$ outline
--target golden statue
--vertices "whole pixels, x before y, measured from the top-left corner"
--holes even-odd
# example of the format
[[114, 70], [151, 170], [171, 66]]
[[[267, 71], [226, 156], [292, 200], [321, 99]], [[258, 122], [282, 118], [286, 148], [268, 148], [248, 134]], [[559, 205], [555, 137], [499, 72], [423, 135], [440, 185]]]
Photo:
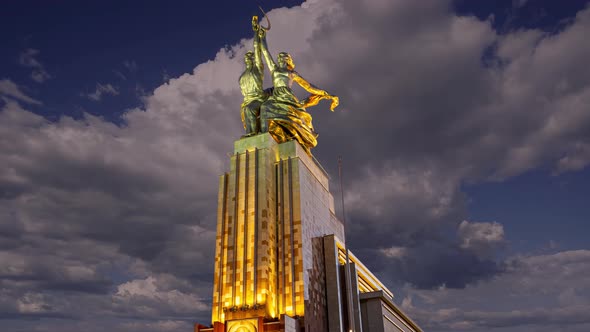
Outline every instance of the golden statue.
[[246, 68], [239, 79], [240, 86], [244, 99], [241, 105], [241, 118], [247, 134], [242, 137], [248, 137], [260, 133], [260, 108], [263, 102], [267, 99], [268, 95], [263, 89], [263, 84], [264, 68], [262, 62], [260, 40], [258, 30], [263, 29], [258, 23], [258, 17], [253, 15], [252, 22], [252, 27], [254, 31], [254, 52], [248, 51], [245, 55], [244, 60]]
[[[329, 98], [332, 102], [330, 108], [333, 112], [339, 101], [338, 97], [330, 95], [325, 91], [314, 86], [307, 81], [294, 70], [295, 66], [291, 56], [285, 52], [279, 53], [276, 63], [269, 53], [266, 40], [266, 29], [259, 26], [256, 30], [264, 59], [271, 73], [273, 84], [272, 94], [263, 102], [260, 108], [260, 132], [269, 132], [279, 144], [294, 139], [298, 141], [308, 154], [311, 154], [309, 150], [317, 145], [317, 135], [313, 128], [311, 115], [306, 111], [307, 107], [317, 105], [320, 100]], [[291, 90], [292, 81], [297, 82], [301, 87], [312, 95], [301, 103]]]

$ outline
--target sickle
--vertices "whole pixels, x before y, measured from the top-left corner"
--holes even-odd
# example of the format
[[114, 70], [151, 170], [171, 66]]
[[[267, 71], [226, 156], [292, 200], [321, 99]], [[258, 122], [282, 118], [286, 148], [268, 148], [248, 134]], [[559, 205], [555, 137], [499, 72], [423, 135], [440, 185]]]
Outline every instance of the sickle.
[[271, 24], [269, 19], [267, 15], [263, 9], [259, 6], [258, 6], [261, 11], [264, 15], [263, 19], [266, 18], [268, 27], [263, 27], [261, 24], [260, 26], [263, 30], [268, 31], [271, 29]]

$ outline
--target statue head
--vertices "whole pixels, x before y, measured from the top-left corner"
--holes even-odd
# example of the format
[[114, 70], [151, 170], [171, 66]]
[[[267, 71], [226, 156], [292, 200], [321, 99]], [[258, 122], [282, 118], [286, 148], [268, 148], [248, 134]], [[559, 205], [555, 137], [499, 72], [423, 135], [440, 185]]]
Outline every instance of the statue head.
[[246, 68], [250, 69], [253, 65], [254, 61], [254, 53], [251, 51], [249, 51], [245, 54], [244, 59], [244, 63], [245, 61]]
[[289, 53], [285, 52], [281, 52], [280, 54], [279, 52], [277, 59], [279, 68], [285, 68], [289, 70], [294, 70], [295, 66], [293, 61]]

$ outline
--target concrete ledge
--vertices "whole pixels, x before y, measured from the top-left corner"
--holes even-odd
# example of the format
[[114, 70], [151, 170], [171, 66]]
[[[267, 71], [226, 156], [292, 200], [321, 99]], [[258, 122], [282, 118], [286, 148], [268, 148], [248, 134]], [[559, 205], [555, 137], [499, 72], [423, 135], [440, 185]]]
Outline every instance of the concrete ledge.
[[249, 150], [254, 150], [255, 148], [260, 149], [266, 149], [275, 147], [278, 145], [271, 135], [267, 133], [261, 134], [245, 138], [242, 138], [234, 142], [234, 153], [243, 153]]

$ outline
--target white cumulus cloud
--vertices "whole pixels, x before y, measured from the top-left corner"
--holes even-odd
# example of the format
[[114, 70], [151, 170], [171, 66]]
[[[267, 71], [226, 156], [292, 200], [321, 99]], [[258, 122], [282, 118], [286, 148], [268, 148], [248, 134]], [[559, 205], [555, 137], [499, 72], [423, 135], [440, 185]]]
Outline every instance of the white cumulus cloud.
[[17, 84], [8, 79], [0, 79], [0, 96], [10, 97], [28, 104], [39, 105], [43, 104], [41, 102], [35, 99], [30, 97], [23, 93]]
[[503, 245], [505, 241], [504, 234], [504, 229], [502, 224], [495, 222], [472, 222], [465, 220], [459, 224], [458, 230], [457, 230], [461, 248], [472, 250], [480, 255], [485, 256], [492, 254], [495, 249]]

